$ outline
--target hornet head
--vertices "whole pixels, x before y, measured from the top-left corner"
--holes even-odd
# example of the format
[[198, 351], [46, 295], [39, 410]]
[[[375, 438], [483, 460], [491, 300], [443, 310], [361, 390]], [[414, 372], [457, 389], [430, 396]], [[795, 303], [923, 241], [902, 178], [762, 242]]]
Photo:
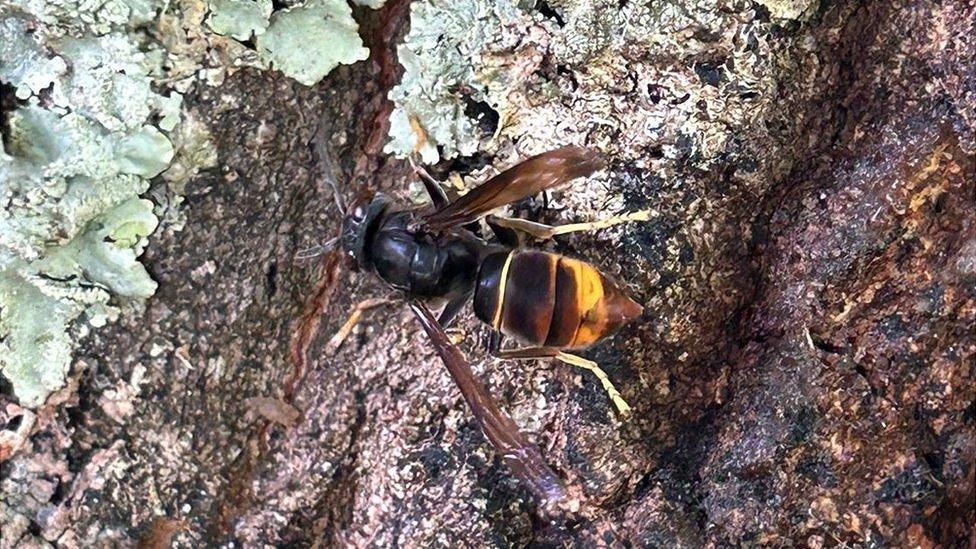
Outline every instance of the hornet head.
[[368, 263], [368, 244], [379, 223], [382, 214], [391, 203], [390, 198], [380, 193], [371, 198], [362, 198], [352, 205], [343, 222], [341, 237], [341, 244], [344, 251], [351, 256], [359, 267], [366, 267]]

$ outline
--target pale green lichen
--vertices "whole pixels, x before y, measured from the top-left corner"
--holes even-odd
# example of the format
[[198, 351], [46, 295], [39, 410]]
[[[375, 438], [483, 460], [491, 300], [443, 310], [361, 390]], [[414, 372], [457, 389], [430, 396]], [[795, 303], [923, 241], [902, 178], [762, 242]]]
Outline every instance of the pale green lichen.
[[[449, 2], [441, 0], [418, 0], [411, 4], [411, 29], [398, 51], [404, 73], [400, 83], [388, 94], [395, 106], [390, 121], [390, 140], [384, 151], [401, 156], [418, 153], [426, 163], [480, 151], [495, 152], [517, 141], [523, 153], [540, 151], [568, 142], [587, 143], [630, 156], [642, 164], [651, 160], [639, 147], [660, 148], [663, 162], [683, 154], [676, 143], [689, 144], [701, 157], [700, 166], [719, 159], [731, 135], [728, 125], [739, 125], [744, 120], [727, 120], [723, 113], [750, 114], [766, 104], [749, 98], [775, 87], [767, 61], [750, 51], [728, 46], [741, 43], [741, 36], [731, 36], [730, 16], [718, 0], [687, 2], [620, 3], [615, 0], [551, 0], [544, 15], [535, 2], [514, 0]], [[497, 127], [478, 122], [488, 106], [498, 114]], [[699, 71], [715, 81], [705, 84]], [[651, 102], [649, 90], [660, 97]]]
[[33, 263], [32, 267], [48, 277], [60, 280], [85, 278], [100, 289], [104, 289], [121, 298], [147, 298], [155, 292], [156, 284], [136, 259], [146, 246], [145, 238], [157, 227], [157, 218], [152, 214], [153, 203], [145, 199], [131, 198], [93, 219], [82, 233], [42, 261]]
[[168, 138], [155, 128], [147, 125], [141, 129], [124, 137], [117, 142], [115, 149], [115, 154], [120, 172], [138, 175], [147, 178], [153, 178], [168, 167], [174, 156], [173, 148]]
[[[0, 232], [3, 236], [2, 247], [16, 252], [18, 256], [30, 261], [43, 257], [53, 247], [64, 245], [78, 234], [89, 222], [103, 211], [145, 191], [149, 182], [123, 170], [122, 160], [126, 163], [125, 169], [145, 172], [152, 169], [152, 165], [141, 165], [135, 156], [127, 158], [120, 156], [116, 149], [125, 154], [127, 148], [119, 145], [130, 136], [115, 137], [105, 134], [101, 127], [81, 115], [70, 113], [62, 117], [51, 111], [38, 107], [26, 107], [13, 112], [10, 121], [9, 156], [0, 159], [0, 194], [8, 206], [0, 213]], [[156, 150], [161, 154], [172, 153], [168, 142]]]
[[514, 74], [509, 68], [492, 63], [492, 54], [514, 46], [504, 39], [503, 27], [527, 27], [533, 19], [512, 1], [502, 0], [497, 2], [416, 2], [411, 7], [411, 28], [404, 42], [398, 49], [399, 60], [405, 69], [402, 80], [388, 95], [397, 106], [391, 116], [390, 140], [384, 151], [402, 155], [417, 151], [428, 164], [439, 159], [438, 146], [446, 157], [471, 154], [478, 149], [485, 137], [479, 132], [478, 123], [464, 114], [469, 102], [486, 102], [494, 109], [504, 111], [508, 102], [504, 93], [493, 94], [489, 89], [502, 90]]
[[3, 374], [11, 383], [22, 403], [37, 405], [51, 392], [61, 386], [71, 359], [71, 323], [85, 313], [93, 326], [100, 326], [117, 312], [105, 306], [111, 295], [126, 298], [146, 298], [157, 288], [137, 259], [145, 244], [145, 237], [156, 228], [156, 219], [152, 214], [152, 203], [146, 200], [130, 199], [92, 220], [87, 229], [70, 242], [42, 260], [29, 264], [17, 262], [0, 271], [0, 304], [4, 305], [0, 319], [0, 333], [5, 334], [0, 349], [3, 354]]
[[[215, 33], [244, 41], [254, 37], [257, 51], [257, 66], [269, 66], [308, 86], [318, 82], [340, 64], [350, 64], [368, 57], [369, 51], [363, 47], [349, 4], [344, 0], [308, 0], [272, 13], [272, 3], [268, 0], [209, 0], [207, 25]], [[383, 2], [371, 2], [378, 5]]]
[[22, 104], [10, 113], [0, 159], [0, 249], [0, 370], [23, 405], [36, 406], [64, 383], [75, 339], [91, 325], [100, 325], [118, 313], [118, 307], [152, 295], [156, 286], [137, 259], [157, 223], [151, 202], [137, 198], [149, 188], [148, 180], [167, 168], [174, 155], [173, 145], [163, 131], [178, 127], [180, 95], [162, 95], [153, 89], [163, 59], [160, 51], [138, 34], [123, 33], [117, 25], [143, 23], [156, 8], [149, 2], [103, 3], [87, 11], [74, 2], [77, 18], [65, 17], [60, 4], [26, 1], [0, 12], [0, 43], [4, 52], [0, 81], [14, 85]]
[[[127, 306], [151, 295], [157, 286], [137, 259], [161, 217], [172, 231], [182, 227], [182, 215], [177, 211], [186, 181], [202, 168], [216, 165], [216, 156], [205, 124], [181, 111], [183, 93], [197, 82], [216, 84], [235, 66], [273, 67], [309, 86], [320, 80], [337, 65], [367, 58], [348, 4], [341, 0], [311, 0], [274, 12], [271, 0], [216, 0], [175, 4], [159, 0], [10, 0], [0, 6], [0, 82], [13, 88], [20, 103], [7, 116], [6, 138], [0, 151], [0, 304], [0, 370], [23, 405], [36, 406], [64, 383], [75, 340], [91, 326], [101, 326]], [[167, 185], [152, 191], [157, 204], [141, 198], [149, 189], [149, 180], [160, 175]], [[245, 43], [256, 37], [256, 52]]]
[[210, 0], [209, 5], [210, 13], [207, 19], [207, 24], [215, 33], [244, 41], [264, 33], [268, 26], [272, 8], [272, 0]]
[[67, 65], [61, 57], [49, 55], [37, 41], [33, 33], [28, 30], [26, 18], [15, 14], [0, 19], [0, 36], [20, 38], [0, 40], [0, 80], [8, 83], [16, 88], [16, 96], [21, 99], [25, 99], [49, 86], [67, 70]]
[[97, 122], [110, 131], [130, 130], [142, 126], [145, 120], [154, 112], [160, 112], [167, 99], [151, 89], [150, 73], [159, 63], [158, 52], [145, 53], [127, 36], [118, 33], [97, 37], [59, 39], [56, 44], [73, 69], [66, 77], [55, 82], [52, 92], [52, 100], [55, 105], [83, 115]]
[[151, 22], [156, 15], [158, 10], [168, 4], [163, 0], [107, 0], [95, 2], [88, 0], [8, 0], [8, 4], [30, 15], [37, 22], [37, 26], [49, 37], [64, 36], [102, 35], [121, 28], [134, 28]]
[[71, 356], [71, 339], [67, 332], [68, 324], [82, 312], [84, 306], [72, 300], [61, 300], [44, 295], [39, 288], [18, 275], [15, 270], [0, 271], [0, 301], [3, 305], [3, 313], [0, 317], [0, 333], [4, 336], [0, 349], [3, 354], [3, 375], [12, 383], [15, 394], [27, 405], [39, 405], [49, 393], [63, 384]]
[[77, 113], [63, 115], [32, 105], [12, 113], [6, 150], [0, 157], [0, 197], [7, 206], [0, 215], [0, 367], [23, 404], [36, 405], [61, 385], [70, 362], [71, 342], [69, 327], [81, 315], [99, 324], [111, 299], [117, 303], [150, 296], [156, 286], [136, 258], [156, 224], [151, 202], [135, 198], [149, 187], [145, 178], [158, 174], [174, 153], [168, 139], [149, 125], [129, 133], [107, 133], [103, 126]]
[[368, 58], [369, 50], [363, 47], [357, 32], [358, 27], [345, 0], [307, 0], [303, 4], [277, 12], [272, 16], [270, 26], [257, 39], [258, 51], [261, 57], [283, 73], [306, 85], [312, 85], [320, 80], [339, 64], [347, 64]]

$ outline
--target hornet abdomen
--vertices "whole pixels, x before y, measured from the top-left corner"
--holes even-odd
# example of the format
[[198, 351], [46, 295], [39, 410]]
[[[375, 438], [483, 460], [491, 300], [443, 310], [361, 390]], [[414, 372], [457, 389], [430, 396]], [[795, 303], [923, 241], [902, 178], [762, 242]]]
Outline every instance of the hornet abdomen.
[[586, 347], [607, 336], [642, 312], [642, 307], [630, 299], [592, 265], [582, 261], [547, 252], [528, 250], [495, 252], [484, 259], [479, 270], [474, 299], [474, 309], [477, 317], [502, 333], [530, 345], [569, 349]]

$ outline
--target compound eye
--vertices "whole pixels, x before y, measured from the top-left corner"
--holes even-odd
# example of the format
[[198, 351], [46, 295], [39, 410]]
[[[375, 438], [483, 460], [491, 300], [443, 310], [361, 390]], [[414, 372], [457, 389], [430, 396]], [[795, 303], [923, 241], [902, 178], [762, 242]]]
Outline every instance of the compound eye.
[[355, 208], [352, 215], [353, 218], [358, 221], [363, 221], [366, 216], [366, 208], [361, 205]]

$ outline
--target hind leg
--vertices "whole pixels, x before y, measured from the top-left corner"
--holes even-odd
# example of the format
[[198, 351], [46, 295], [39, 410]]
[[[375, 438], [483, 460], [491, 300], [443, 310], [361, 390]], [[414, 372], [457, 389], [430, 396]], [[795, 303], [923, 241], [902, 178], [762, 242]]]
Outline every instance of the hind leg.
[[491, 216], [490, 223], [526, 234], [538, 240], [547, 240], [559, 235], [573, 232], [597, 230], [632, 221], [646, 221], [650, 219], [650, 210], [642, 210], [591, 222], [575, 223], [553, 226], [522, 219]]
[[627, 402], [625, 401], [606, 374], [597, 363], [579, 356], [560, 351], [555, 357], [558, 360], [590, 371], [598, 378], [604, 389], [622, 417], [629, 417], [631, 413], [631, 409]]
[[489, 351], [491, 355], [501, 359], [520, 360], [550, 358], [588, 370], [596, 376], [621, 416], [626, 419], [631, 413], [631, 408], [621, 395], [607, 375], [597, 363], [579, 356], [568, 353], [553, 347], [536, 347], [502, 350], [501, 345], [502, 336], [497, 332], [493, 331], [489, 343]]

